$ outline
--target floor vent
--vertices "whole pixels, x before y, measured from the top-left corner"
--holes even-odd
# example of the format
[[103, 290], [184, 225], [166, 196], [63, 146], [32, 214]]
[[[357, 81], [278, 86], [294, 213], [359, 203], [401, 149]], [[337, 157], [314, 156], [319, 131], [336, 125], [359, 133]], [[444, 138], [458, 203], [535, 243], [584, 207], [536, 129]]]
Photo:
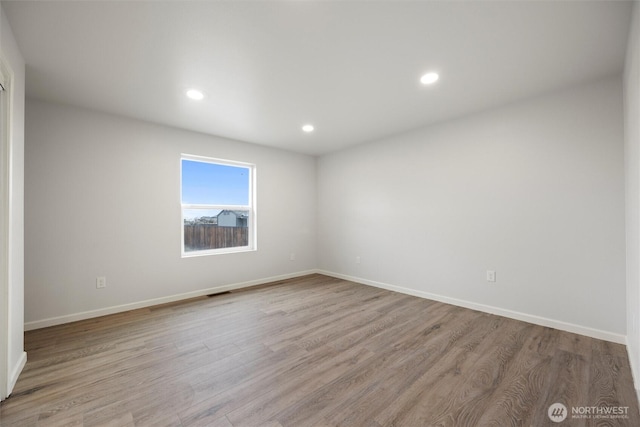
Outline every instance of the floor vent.
[[224, 291], [224, 292], [209, 294], [208, 293], [207, 297], [213, 297], [226, 294], [230, 294], [232, 292], [228, 291]]

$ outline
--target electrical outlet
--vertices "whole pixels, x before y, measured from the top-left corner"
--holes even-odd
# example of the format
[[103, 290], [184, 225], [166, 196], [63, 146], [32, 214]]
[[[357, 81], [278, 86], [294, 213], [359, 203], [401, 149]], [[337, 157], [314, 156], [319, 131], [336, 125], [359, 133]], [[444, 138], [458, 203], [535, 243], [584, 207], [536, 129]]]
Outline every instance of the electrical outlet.
[[294, 261], [296, 259], [296, 255], [295, 253], [291, 253], [290, 256], [290, 261]]
[[360, 264], [361, 262], [361, 258], [360, 256], [356, 256], [355, 260], [356, 264]]
[[106, 288], [106, 277], [102, 276], [96, 278], [96, 287], [97, 289]]
[[487, 270], [486, 273], [486, 280], [489, 282], [496, 282], [496, 271], [491, 270]]

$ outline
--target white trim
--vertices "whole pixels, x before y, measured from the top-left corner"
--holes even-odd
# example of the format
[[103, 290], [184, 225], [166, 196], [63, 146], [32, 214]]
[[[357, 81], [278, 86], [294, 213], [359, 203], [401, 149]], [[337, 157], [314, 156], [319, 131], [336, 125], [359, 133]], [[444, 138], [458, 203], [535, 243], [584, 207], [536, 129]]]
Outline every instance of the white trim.
[[12, 165], [12, 126], [13, 104], [13, 91], [14, 73], [0, 51], [0, 78], [3, 84], [3, 94], [0, 100], [4, 105], [0, 109], [2, 122], [0, 140], [0, 172], [2, 176], [0, 180], [0, 235], [4, 236], [0, 244], [0, 375], [0, 402], [11, 393], [14, 383], [10, 382], [12, 377], [9, 373], [15, 371], [9, 365], [11, 350], [9, 331], [13, 330], [11, 323], [10, 286], [11, 271], [12, 235], [11, 225], [12, 221], [11, 215], [12, 197], [11, 191]]
[[265, 278], [225, 285], [179, 294], [115, 306], [61, 316], [44, 319], [25, 323], [25, 331], [27, 331], [88, 319], [147, 307], [199, 297], [211, 294], [249, 287], [268, 283], [307, 275], [316, 273], [316, 269], [298, 272]]
[[509, 318], [556, 329], [587, 336], [620, 344], [626, 344], [626, 336], [570, 323], [506, 309], [472, 302], [412, 289], [356, 277], [322, 270], [317, 270], [318, 273], [362, 284], [441, 302]]
[[627, 342], [625, 342], [627, 353], [628, 358], [631, 370], [632, 378], [637, 399], [640, 406], [640, 385], [639, 381], [640, 379], [638, 375], [639, 374], [636, 370], [635, 356], [632, 352], [632, 348], [628, 343], [628, 336], [627, 338]]
[[254, 252], [258, 250], [247, 246], [237, 246], [239, 247], [218, 248], [220, 249], [203, 250], [188, 252], [183, 252], [182, 258], [186, 259], [196, 257], [215, 255], [221, 255], [228, 254], [250, 252]]
[[628, 343], [628, 338], [627, 340], [624, 344], [626, 345], [627, 351], [627, 355], [630, 362], [631, 371], [635, 390], [640, 390], [640, 377], [637, 375], [640, 374], [640, 373], [636, 372], [636, 364], [632, 363], [635, 359], [635, 355], [633, 354], [631, 346]]
[[312, 274], [320, 274], [405, 294], [484, 312], [526, 322], [621, 344], [626, 345], [626, 336], [570, 323], [528, 314], [458, 299], [370, 280], [319, 269], [313, 269], [265, 278], [231, 284], [180, 294], [94, 310], [29, 322], [25, 323], [25, 331], [33, 330], [56, 325], [108, 315], [161, 304], [168, 303], [231, 290], [244, 288]]
[[211, 157], [206, 156], [194, 155], [186, 153], [181, 153], [181, 160], [183, 159], [195, 161], [200, 162], [216, 164], [222, 164], [232, 166], [243, 167], [250, 168], [255, 167], [255, 164], [247, 162], [238, 161]]
[[8, 380], [9, 390], [13, 390], [18, 378], [26, 364], [27, 360], [27, 353], [23, 351], [16, 365], [11, 372]]

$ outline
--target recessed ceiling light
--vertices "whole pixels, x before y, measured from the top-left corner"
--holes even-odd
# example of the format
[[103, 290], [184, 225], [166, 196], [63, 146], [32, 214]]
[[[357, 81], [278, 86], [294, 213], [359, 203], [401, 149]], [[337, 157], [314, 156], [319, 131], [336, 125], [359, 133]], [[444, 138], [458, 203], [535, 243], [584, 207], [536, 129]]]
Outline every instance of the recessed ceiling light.
[[305, 124], [307, 125], [302, 126], [302, 130], [305, 132], [309, 133], [314, 131], [314, 126], [310, 124]]
[[204, 93], [196, 89], [190, 89], [186, 92], [186, 96], [191, 99], [196, 100], [202, 100], [204, 97]]
[[423, 75], [420, 80], [422, 84], [428, 85], [434, 83], [439, 79], [439, 75], [434, 72], [430, 72]]

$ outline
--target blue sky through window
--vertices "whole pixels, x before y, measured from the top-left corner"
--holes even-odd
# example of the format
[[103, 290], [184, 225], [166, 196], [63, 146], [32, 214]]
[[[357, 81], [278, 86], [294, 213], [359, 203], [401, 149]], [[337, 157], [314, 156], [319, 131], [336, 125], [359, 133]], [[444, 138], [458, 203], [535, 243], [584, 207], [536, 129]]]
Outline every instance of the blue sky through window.
[[249, 168], [182, 159], [182, 204], [249, 205]]

